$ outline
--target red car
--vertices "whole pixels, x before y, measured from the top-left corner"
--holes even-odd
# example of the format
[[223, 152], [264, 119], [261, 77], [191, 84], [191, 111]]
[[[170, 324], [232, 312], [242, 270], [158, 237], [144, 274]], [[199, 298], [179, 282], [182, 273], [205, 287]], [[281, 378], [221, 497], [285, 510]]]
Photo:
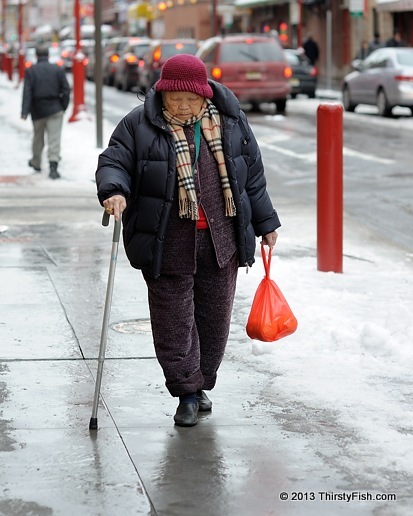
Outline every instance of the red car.
[[205, 64], [210, 78], [225, 85], [232, 90], [240, 102], [247, 102], [251, 104], [254, 111], [258, 111], [260, 102], [274, 102], [278, 113], [285, 113], [287, 98], [291, 92], [290, 79], [292, 71], [279, 40], [272, 36], [251, 34], [240, 34], [213, 37], [204, 41], [196, 54]]

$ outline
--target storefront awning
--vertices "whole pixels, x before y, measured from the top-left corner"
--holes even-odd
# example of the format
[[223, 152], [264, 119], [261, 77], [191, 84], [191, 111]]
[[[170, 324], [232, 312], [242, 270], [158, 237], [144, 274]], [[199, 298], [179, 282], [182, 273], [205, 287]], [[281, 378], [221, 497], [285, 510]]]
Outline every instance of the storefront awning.
[[285, 4], [289, 4], [291, 0], [236, 0], [232, 3], [235, 7], [244, 8], [252, 8], [264, 6], [276, 5]]
[[413, 0], [376, 0], [376, 7], [377, 11], [382, 12], [400, 12], [413, 11]]

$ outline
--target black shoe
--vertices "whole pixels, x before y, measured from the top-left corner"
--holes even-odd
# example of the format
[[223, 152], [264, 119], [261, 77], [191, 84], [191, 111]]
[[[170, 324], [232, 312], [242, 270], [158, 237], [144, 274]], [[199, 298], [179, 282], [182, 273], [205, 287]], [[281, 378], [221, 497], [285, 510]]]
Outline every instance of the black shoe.
[[178, 405], [176, 413], [174, 417], [175, 424], [178, 426], [188, 427], [195, 426], [198, 421], [197, 415], [199, 406], [197, 401], [191, 401], [187, 402], [182, 400]]
[[202, 391], [197, 391], [196, 396], [199, 406], [199, 411], [204, 412], [211, 411], [212, 407], [212, 403], [210, 399], [207, 396], [205, 392], [201, 390]]
[[29, 160], [28, 165], [33, 168], [36, 172], [40, 172], [41, 170], [41, 168], [39, 167], [34, 166], [32, 160]]
[[50, 166], [50, 171], [49, 176], [51, 179], [55, 179], [60, 178], [60, 175], [57, 170], [58, 163], [56, 162], [49, 162]]

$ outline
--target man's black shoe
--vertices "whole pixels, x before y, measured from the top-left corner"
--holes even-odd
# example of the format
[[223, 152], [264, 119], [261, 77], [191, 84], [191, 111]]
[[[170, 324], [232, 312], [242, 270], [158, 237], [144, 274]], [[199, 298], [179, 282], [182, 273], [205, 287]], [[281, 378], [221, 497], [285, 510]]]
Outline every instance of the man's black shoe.
[[41, 170], [41, 168], [39, 167], [34, 166], [31, 159], [30, 161], [29, 159], [29, 163], [28, 161], [29, 166], [33, 168], [36, 172], [40, 172]]
[[199, 411], [204, 412], [211, 411], [212, 407], [212, 403], [210, 399], [207, 396], [205, 392], [201, 390], [196, 393], [196, 398], [198, 402], [199, 407]]
[[175, 424], [178, 426], [188, 427], [195, 426], [198, 421], [197, 415], [199, 406], [197, 401], [181, 401], [178, 406], [176, 413], [174, 417]]
[[50, 171], [49, 176], [51, 179], [55, 179], [60, 178], [60, 175], [57, 170], [58, 163], [56, 162], [50, 162]]

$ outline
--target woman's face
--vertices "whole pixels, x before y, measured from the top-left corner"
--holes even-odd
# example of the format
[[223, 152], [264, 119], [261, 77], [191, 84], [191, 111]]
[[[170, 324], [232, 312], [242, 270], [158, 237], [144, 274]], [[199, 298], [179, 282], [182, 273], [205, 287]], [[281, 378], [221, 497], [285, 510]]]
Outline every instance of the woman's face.
[[169, 92], [167, 91], [162, 93], [164, 106], [172, 115], [183, 121], [198, 115], [203, 105], [204, 97], [198, 95], [190, 92]]

